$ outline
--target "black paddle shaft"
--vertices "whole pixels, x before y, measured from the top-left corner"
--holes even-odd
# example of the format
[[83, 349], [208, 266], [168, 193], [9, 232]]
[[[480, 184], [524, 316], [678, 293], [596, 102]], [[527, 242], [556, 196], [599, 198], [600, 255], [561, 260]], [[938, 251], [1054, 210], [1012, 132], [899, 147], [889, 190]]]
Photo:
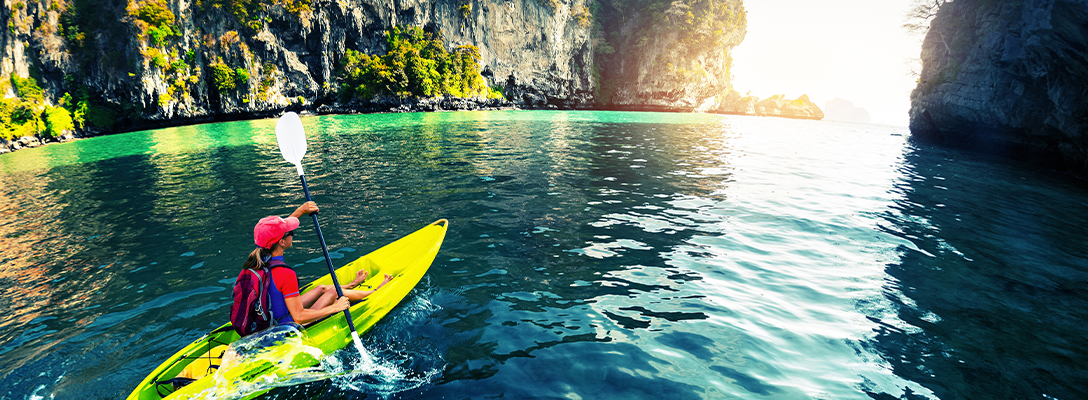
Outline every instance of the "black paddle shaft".
[[[312, 218], [326, 262], [330, 271], [330, 275], [334, 284], [338, 297], [344, 297], [343, 292], [339, 283], [325, 242], [323, 236], [317, 217], [317, 211], [310, 214]], [[307, 202], [312, 201], [304, 175], [300, 175], [301, 180]], [[345, 309], [344, 312], [349, 327], [352, 332], [356, 331], [349, 309]]]

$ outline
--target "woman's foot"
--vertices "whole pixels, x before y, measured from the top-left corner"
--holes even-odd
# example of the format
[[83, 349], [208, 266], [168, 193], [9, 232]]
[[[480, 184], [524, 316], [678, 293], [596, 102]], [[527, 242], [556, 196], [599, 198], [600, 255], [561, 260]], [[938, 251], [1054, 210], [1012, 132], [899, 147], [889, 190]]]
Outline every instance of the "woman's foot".
[[368, 273], [366, 270], [360, 270], [355, 277], [349, 284], [344, 286], [344, 289], [352, 289], [363, 283], [367, 279]]

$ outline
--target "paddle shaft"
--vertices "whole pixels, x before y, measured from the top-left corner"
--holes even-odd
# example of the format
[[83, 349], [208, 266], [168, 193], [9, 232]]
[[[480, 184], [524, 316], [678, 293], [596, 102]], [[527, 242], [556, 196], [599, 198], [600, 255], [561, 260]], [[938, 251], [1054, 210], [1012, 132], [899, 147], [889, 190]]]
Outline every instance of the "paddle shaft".
[[[311, 215], [328, 268], [337, 293], [337, 298], [343, 297], [343, 292], [337, 278], [333, 264], [325, 243], [316, 212], [312, 212]], [[306, 180], [303, 174], [299, 176], [301, 180], [307, 202], [312, 201]], [[350, 309], [345, 309], [344, 313], [346, 317], [349, 328], [353, 334], [356, 330], [350, 313]]]

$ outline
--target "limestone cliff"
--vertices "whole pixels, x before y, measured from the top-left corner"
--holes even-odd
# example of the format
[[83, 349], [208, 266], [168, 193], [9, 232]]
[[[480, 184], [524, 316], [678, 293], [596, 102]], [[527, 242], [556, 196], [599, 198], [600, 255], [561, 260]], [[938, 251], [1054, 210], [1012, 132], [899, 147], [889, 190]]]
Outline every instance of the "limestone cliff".
[[841, 98], [835, 98], [826, 102], [823, 108], [826, 119], [830, 120], [847, 122], [862, 123], [871, 123], [871, 116], [864, 108], [855, 106], [852, 102]]
[[1088, 0], [957, 0], [943, 5], [932, 24], [923, 44], [922, 55], [923, 68], [919, 84], [911, 94], [912, 104], [910, 112], [912, 136], [916, 139], [1026, 160], [1065, 170], [1088, 172], [1088, 23]]
[[[591, 64], [590, 31], [573, 11], [584, 9], [583, 0], [565, 2], [539, 0], [78, 0], [4, 0], [9, 12], [0, 17], [10, 27], [0, 35], [0, 75], [34, 76], [54, 104], [66, 93], [84, 92], [99, 113], [91, 112], [88, 129], [120, 130], [159, 125], [176, 125], [194, 121], [271, 115], [290, 107], [315, 110], [336, 104], [336, 67], [348, 48], [373, 55], [386, 53], [385, 32], [398, 25], [419, 26], [443, 38], [447, 46], [474, 45], [479, 49], [481, 72], [489, 86], [501, 86], [515, 94], [519, 101], [540, 105], [551, 103], [574, 105], [588, 102], [593, 88], [585, 66]], [[14, 94], [10, 85], [3, 87], [9, 97]]]
[[660, 0], [633, 1], [629, 0], [610, 0], [603, 2], [597, 14], [601, 16], [601, 30], [596, 37], [598, 44], [596, 74], [601, 80], [594, 98], [600, 107], [607, 108], [673, 111], [707, 111], [718, 107], [724, 98], [733, 91], [731, 71], [732, 61], [731, 50], [743, 40], [746, 33], [747, 17], [741, 0], [672, 1]]
[[[456, 99], [403, 100], [383, 98], [368, 104], [342, 102], [338, 69], [349, 50], [374, 55], [389, 52], [386, 33], [397, 26], [418, 26], [444, 41], [446, 48], [470, 45], [478, 49], [480, 73], [488, 86], [502, 91], [509, 100], [483, 104], [532, 108], [620, 108], [677, 111], [714, 111], [732, 91], [730, 50], [744, 39], [747, 18], [741, 0], [119, 0], [3, 0], [7, 11], [0, 18], [9, 28], [0, 32], [0, 89], [9, 99], [21, 90], [5, 83], [10, 75], [33, 78], [41, 88], [45, 105], [80, 104], [71, 111], [87, 132], [112, 132], [207, 121], [272, 116], [286, 109], [332, 112], [466, 108], [475, 105]], [[47, 113], [39, 104], [35, 115]]]

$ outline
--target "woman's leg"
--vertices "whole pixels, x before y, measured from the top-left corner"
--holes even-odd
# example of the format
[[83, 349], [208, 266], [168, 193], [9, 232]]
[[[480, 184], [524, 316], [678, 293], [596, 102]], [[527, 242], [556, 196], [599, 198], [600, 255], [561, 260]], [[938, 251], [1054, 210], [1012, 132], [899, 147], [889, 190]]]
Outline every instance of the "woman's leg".
[[374, 290], [365, 291], [355, 290], [343, 290], [344, 295], [349, 298], [352, 303], [357, 302], [368, 296], [374, 292]]
[[[344, 290], [344, 295], [349, 298], [352, 302], [360, 301], [366, 297], [372, 294], [388, 283], [393, 279], [393, 276], [389, 274], [385, 274], [382, 282], [375, 287], [367, 287], [371, 290]], [[366, 274], [360, 274], [364, 276]]]
[[357, 272], [357, 273], [354, 279], [346, 285], [342, 285], [342, 289], [353, 289], [361, 284], [366, 280], [368, 276], [368, 272], [365, 270], [361, 270]]
[[321, 309], [327, 307], [332, 304], [337, 299], [337, 294], [334, 288], [329, 287], [325, 294], [318, 299], [312, 306], [307, 308], [314, 309]]
[[[331, 304], [334, 299], [335, 301], [335, 289], [330, 286], [324, 285], [319, 285], [303, 294], [302, 294], [300, 298], [304, 308], [311, 309], [319, 309]], [[331, 292], [331, 299], [326, 299]]]

